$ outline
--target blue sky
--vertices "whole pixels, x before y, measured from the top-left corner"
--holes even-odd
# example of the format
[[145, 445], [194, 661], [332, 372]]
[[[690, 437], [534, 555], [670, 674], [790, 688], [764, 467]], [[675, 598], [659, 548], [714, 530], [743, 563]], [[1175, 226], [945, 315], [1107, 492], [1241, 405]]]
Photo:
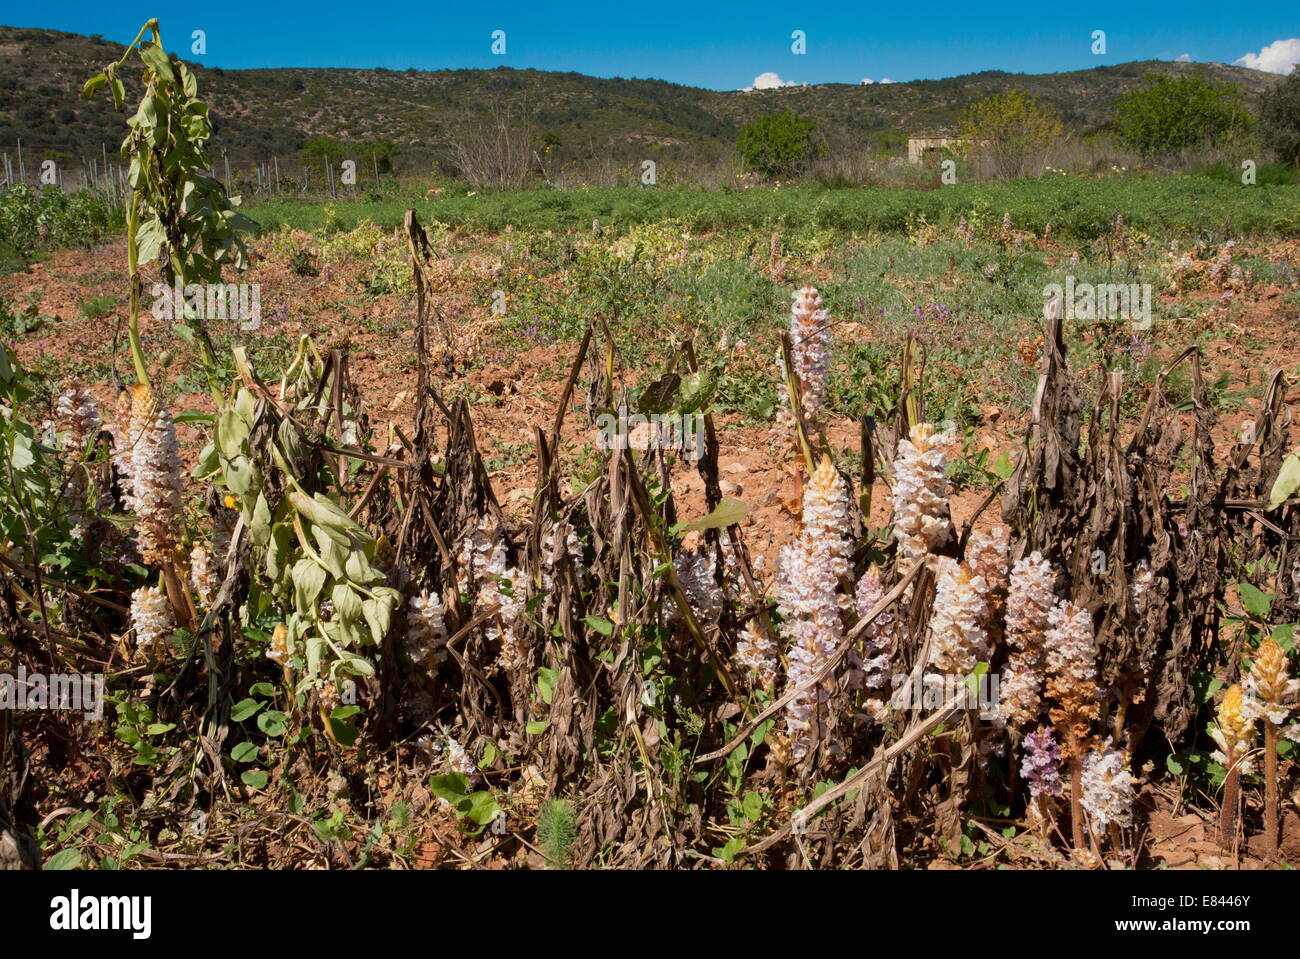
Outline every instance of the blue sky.
[[[1279, 40], [1300, 37], [1300, 3], [1271, 0], [1247, 4], [1186, 0], [1179, 2], [1003, 3], [999, 4], [828, 2], [817, 3], [654, 0], [623, 2], [398, 3], [385, 0], [328, 0], [255, 4], [156, 2], [146, 4], [67, 1], [51, 7], [35, 4], [12, 5], [0, 18], [11, 25], [68, 30], [128, 42], [149, 15], [159, 16], [167, 46], [196, 61], [229, 68], [285, 66], [417, 67], [423, 69], [505, 66], [574, 71], [599, 76], [651, 77], [721, 90], [749, 86], [759, 74], [774, 73], [785, 82], [809, 83], [938, 78], [989, 69], [1040, 74], [1143, 59], [1235, 60]], [[206, 31], [207, 55], [189, 55], [191, 30]], [[795, 29], [806, 32], [807, 52], [798, 56], [790, 50]], [[506, 55], [491, 53], [492, 31], [506, 31]], [[1106, 31], [1107, 54], [1091, 53], [1093, 30]]]

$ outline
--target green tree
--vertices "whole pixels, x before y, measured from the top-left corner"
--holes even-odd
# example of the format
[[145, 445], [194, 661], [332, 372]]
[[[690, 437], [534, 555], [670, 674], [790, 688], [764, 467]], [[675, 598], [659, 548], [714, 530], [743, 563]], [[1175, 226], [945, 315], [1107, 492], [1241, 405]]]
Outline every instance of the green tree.
[[299, 152], [301, 158], [307, 160], [328, 160], [332, 163], [339, 164], [345, 157], [347, 152], [344, 144], [330, 137], [322, 135], [314, 135], [308, 138]]
[[366, 164], [374, 167], [382, 174], [392, 173], [394, 169], [394, 163], [399, 151], [397, 144], [385, 138], [364, 142], [359, 146], [358, 151], [361, 157], [365, 159]]
[[971, 105], [963, 115], [960, 133], [971, 151], [989, 158], [997, 175], [1009, 179], [1039, 172], [1046, 161], [1046, 152], [1052, 141], [1062, 134], [1063, 127], [1055, 106], [1023, 91], [1014, 91], [985, 98]]
[[1239, 89], [1235, 84], [1218, 84], [1194, 73], [1175, 75], [1156, 73], [1148, 76], [1142, 86], [1120, 97], [1117, 103], [1117, 125], [1122, 141], [1131, 148], [1148, 157], [1172, 153], [1192, 147], [1214, 145], [1231, 132], [1244, 129], [1250, 123]]
[[1300, 165], [1300, 68], [1264, 95], [1261, 107], [1260, 124], [1264, 142], [1275, 151], [1280, 162]]
[[738, 136], [736, 147], [740, 160], [745, 167], [770, 179], [791, 178], [800, 175], [822, 151], [821, 144], [815, 139], [816, 121], [785, 111], [763, 116], [745, 125]]

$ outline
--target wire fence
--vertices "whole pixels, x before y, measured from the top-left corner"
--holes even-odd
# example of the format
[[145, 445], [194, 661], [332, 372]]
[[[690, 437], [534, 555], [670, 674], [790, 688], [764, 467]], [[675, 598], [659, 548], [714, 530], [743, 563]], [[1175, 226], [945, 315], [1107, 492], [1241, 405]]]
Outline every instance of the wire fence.
[[[331, 158], [309, 159], [273, 155], [267, 158], [233, 160], [227, 153], [213, 155], [213, 163], [208, 175], [221, 182], [228, 194], [269, 199], [277, 196], [352, 197], [397, 181], [395, 175], [381, 170], [378, 158], [336, 159]], [[70, 159], [65, 151], [34, 148], [18, 140], [12, 147], [0, 150], [0, 194], [20, 184], [38, 190], [52, 186], [70, 192], [93, 190], [113, 197], [124, 205], [130, 190], [128, 164], [103, 143], [98, 154]]]

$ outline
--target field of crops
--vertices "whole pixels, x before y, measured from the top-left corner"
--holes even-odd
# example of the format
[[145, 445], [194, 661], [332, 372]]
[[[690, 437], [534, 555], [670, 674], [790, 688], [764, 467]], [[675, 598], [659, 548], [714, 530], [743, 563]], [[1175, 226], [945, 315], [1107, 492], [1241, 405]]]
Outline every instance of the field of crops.
[[[134, 127], [139, 162], [157, 166], [133, 196], [124, 233], [97, 200], [6, 195], [0, 222], [18, 268], [0, 278], [0, 692], [27, 705], [0, 711], [0, 853], [60, 867], [563, 868], [1267, 868], [1300, 862], [1294, 626], [1300, 619], [1300, 439], [1292, 433], [1300, 308], [1300, 187], [1243, 187], [1200, 177], [1065, 177], [935, 190], [531, 191], [234, 207], [204, 170], [200, 133], [172, 125], [169, 145]], [[175, 99], [162, 109], [186, 110], [184, 69], [173, 60]], [[215, 312], [211, 290], [224, 281], [237, 292]]]

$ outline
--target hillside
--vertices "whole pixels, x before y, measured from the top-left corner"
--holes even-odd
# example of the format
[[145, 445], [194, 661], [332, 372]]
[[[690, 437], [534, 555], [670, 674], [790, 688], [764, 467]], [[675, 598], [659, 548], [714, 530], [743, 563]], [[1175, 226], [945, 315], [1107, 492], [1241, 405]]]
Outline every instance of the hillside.
[[[212, 105], [216, 124], [214, 146], [238, 160], [293, 155], [312, 134], [353, 141], [391, 138], [411, 153], [422, 153], [461, 120], [508, 98], [524, 98], [537, 113], [538, 129], [555, 134], [568, 150], [579, 148], [588, 155], [623, 155], [648, 143], [662, 149], [686, 145], [705, 153], [724, 150], [744, 122], [763, 113], [786, 108], [817, 118], [828, 138], [899, 146], [906, 134], [952, 126], [968, 104], [987, 95], [1019, 87], [1055, 103], [1069, 128], [1083, 133], [1107, 123], [1116, 98], [1152, 71], [1202, 71], [1214, 79], [1239, 83], [1251, 102], [1279, 79], [1269, 74], [1226, 65], [1145, 61], [1056, 74], [1026, 75], [990, 71], [953, 78], [881, 85], [827, 84], [762, 91], [712, 91], [655, 80], [595, 78], [579, 74], [510, 69], [437, 71], [329, 68], [226, 70], [195, 65], [203, 97]], [[102, 143], [113, 149], [122, 136], [122, 116], [114, 114], [106, 96], [87, 103], [78, 96], [82, 81], [122, 54], [122, 45], [78, 34], [0, 26], [0, 146], [9, 151], [20, 138], [28, 151], [52, 151], [72, 157], [99, 155]], [[134, 60], [126, 75], [139, 76]]]

